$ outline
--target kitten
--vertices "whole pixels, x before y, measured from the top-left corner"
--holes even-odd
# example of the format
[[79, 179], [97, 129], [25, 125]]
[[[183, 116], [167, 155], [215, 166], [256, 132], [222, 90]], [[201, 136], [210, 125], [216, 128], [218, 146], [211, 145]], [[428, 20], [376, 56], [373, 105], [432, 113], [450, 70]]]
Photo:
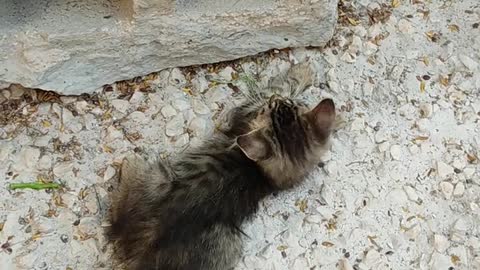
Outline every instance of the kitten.
[[[110, 236], [116, 243], [118, 256], [128, 269], [139, 270], [225, 270], [234, 268], [242, 253], [242, 224], [254, 215], [261, 200], [273, 192], [290, 188], [300, 183], [308, 173], [312, 171], [321, 160], [321, 155], [326, 147], [335, 117], [334, 102], [327, 98], [310, 110], [305, 105], [290, 98], [274, 95], [261, 104], [249, 103], [244, 109], [233, 113], [237, 125], [241, 125], [240, 129], [231, 129], [227, 135], [220, 134], [204, 144], [181, 155], [169, 165], [162, 163], [150, 164], [139, 158], [129, 158], [122, 164], [120, 180], [120, 191], [113, 204]], [[248, 117], [239, 117], [248, 110]]]

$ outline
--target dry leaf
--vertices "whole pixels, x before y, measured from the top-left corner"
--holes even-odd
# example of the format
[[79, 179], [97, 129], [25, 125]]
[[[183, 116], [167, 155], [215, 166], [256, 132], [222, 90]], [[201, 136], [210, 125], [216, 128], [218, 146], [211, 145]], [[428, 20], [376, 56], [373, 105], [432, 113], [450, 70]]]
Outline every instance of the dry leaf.
[[349, 17], [347, 19], [350, 24], [354, 26], [356, 26], [360, 24], [360, 23], [359, 21]]
[[192, 96], [194, 95], [191, 89], [192, 88], [186, 87], [182, 89], [183, 91], [184, 92], [189, 95]]
[[425, 91], [426, 85], [425, 81], [421, 81], [420, 84], [420, 89], [421, 93], [424, 93]]
[[114, 151], [115, 150], [111, 147], [106, 145], [103, 145], [103, 151], [107, 153], [113, 153]]
[[471, 154], [467, 154], [467, 159], [469, 163], [473, 163], [477, 161], [478, 159], [475, 155]]
[[303, 199], [305, 200], [298, 200], [295, 204], [295, 206], [297, 206], [301, 212], [306, 212], [304, 211], [308, 208], [307, 201], [308, 200]]
[[392, 0], [392, 3], [391, 4], [393, 8], [396, 8], [400, 6], [400, 0]]
[[451, 262], [455, 265], [456, 265], [461, 261], [459, 257], [460, 256], [455, 255], [451, 255]]
[[322, 245], [326, 247], [330, 247], [334, 246], [334, 244], [330, 242], [326, 241], [325, 241], [321, 243], [323, 244]]
[[281, 245], [277, 247], [277, 250], [282, 251], [286, 251], [284, 250], [288, 249], [288, 246], [284, 245]]
[[47, 120], [43, 120], [42, 122], [42, 126], [45, 128], [51, 127], [52, 126], [51, 122], [50, 122]]
[[449, 77], [447, 76], [440, 76], [440, 82], [443, 86], [447, 87], [449, 84]]
[[459, 32], [459, 26], [454, 24], [452, 24], [448, 26], [448, 29], [452, 32]]
[[430, 61], [428, 57], [427, 56], [423, 56], [422, 61], [426, 66], [429, 66]]
[[428, 39], [433, 42], [438, 42], [439, 38], [440, 38], [440, 34], [437, 32], [433, 31], [429, 31], [425, 33]]

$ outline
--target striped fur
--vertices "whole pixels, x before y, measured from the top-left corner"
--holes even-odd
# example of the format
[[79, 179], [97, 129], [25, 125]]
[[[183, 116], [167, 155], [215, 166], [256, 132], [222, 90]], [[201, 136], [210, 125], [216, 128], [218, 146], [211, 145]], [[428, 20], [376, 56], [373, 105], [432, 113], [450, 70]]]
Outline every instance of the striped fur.
[[273, 95], [270, 99], [235, 109], [232, 113], [234, 128], [177, 157], [169, 163], [163, 162], [151, 164], [138, 157], [125, 160], [121, 168], [120, 189], [113, 203], [109, 236], [114, 241], [119, 262], [129, 270], [232, 270], [241, 254], [243, 233], [240, 228], [245, 221], [253, 217], [261, 200], [275, 191], [292, 187], [301, 182], [304, 178], [320, 161], [321, 153], [325, 150], [335, 114], [333, 101], [325, 100], [311, 110], [289, 98]]

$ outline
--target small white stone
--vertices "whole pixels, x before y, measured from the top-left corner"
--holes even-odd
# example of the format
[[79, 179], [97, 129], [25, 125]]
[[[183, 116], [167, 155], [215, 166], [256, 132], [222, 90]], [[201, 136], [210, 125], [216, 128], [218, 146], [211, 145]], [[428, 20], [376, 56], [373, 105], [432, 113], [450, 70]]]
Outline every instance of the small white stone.
[[118, 139], [122, 139], [123, 137], [123, 132], [117, 129], [112, 125], [107, 128], [106, 133], [105, 141], [108, 142], [112, 142]]
[[463, 173], [467, 179], [471, 179], [475, 173], [476, 171], [476, 169], [472, 167], [468, 167], [463, 170]]
[[166, 135], [171, 137], [180, 135], [183, 133], [184, 129], [184, 118], [182, 114], [178, 114], [169, 121], [166, 125]]
[[182, 72], [179, 68], [173, 68], [170, 73], [169, 78], [169, 83], [174, 86], [180, 87], [186, 84], [186, 79]]
[[78, 226], [78, 230], [82, 232], [84, 234], [92, 236], [96, 235], [97, 232], [99, 228], [100, 224], [99, 220], [96, 219], [98, 218], [90, 217], [85, 217], [81, 219], [79, 224]]
[[36, 166], [41, 154], [39, 149], [27, 146], [28, 147], [23, 147], [19, 154], [19, 158], [16, 164], [15, 163], [15, 167], [19, 168], [30, 169], [34, 168]]
[[119, 99], [116, 99], [111, 101], [111, 105], [118, 111], [122, 113], [125, 113], [128, 109], [130, 105], [130, 103], [128, 101]]
[[323, 219], [321, 215], [310, 215], [305, 218], [305, 221], [310, 223], [319, 224], [323, 221]]
[[189, 136], [186, 132], [185, 134], [183, 134], [176, 139], [174, 144], [175, 146], [175, 147], [179, 148], [183, 147], [188, 144], [189, 140]]
[[208, 108], [203, 101], [194, 99], [193, 102], [192, 106], [195, 113], [202, 115], [209, 114], [210, 112], [209, 106]]
[[452, 166], [457, 169], [462, 170], [466, 167], [467, 164], [466, 163], [465, 159], [457, 158], [455, 158], [452, 163]]
[[478, 65], [478, 63], [476, 62], [468, 56], [464, 55], [460, 55], [459, 58], [462, 63], [471, 71], [475, 71], [477, 69]]
[[456, 197], [460, 197], [464, 194], [465, 190], [465, 185], [461, 182], [460, 182], [455, 185], [455, 190], [454, 188], [453, 195]]
[[177, 113], [177, 111], [171, 105], [167, 104], [161, 110], [161, 114], [167, 119], [168, 119], [176, 115]]
[[441, 179], [445, 178], [450, 175], [454, 173], [454, 168], [449, 165], [443, 162], [439, 161], [437, 163], [437, 174]]
[[447, 200], [451, 198], [453, 193], [454, 188], [452, 184], [449, 182], [445, 181], [440, 183], [440, 188], [442, 192]]
[[200, 93], [204, 93], [208, 88], [209, 84], [207, 80], [206, 80], [204, 76], [197, 76], [196, 78], [192, 80], [192, 85], [194, 89], [199, 91]]
[[402, 158], [402, 150], [400, 145], [392, 145], [390, 149], [390, 153], [391, 155], [394, 160], [401, 160]]
[[137, 123], [147, 123], [149, 119], [147, 118], [143, 112], [139, 111], [133, 111], [129, 116], [129, 118], [133, 121]]
[[379, 144], [378, 145], [379, 152], [383, 153], [387, 151], [390, 147], [390, 143], [387, 141], [384, 142]]
[[332, 91], [336, 93], [340, 93], [341, 92], [341, 88], [340, 84], [335, 81], [328, 81], [327, 83], [329, 87]]
[[86, 101], [82, 100], [80, 101], [76, 101], [74, 105], [77, 112], [81, 115], [85, 114], [87, 111], [89, 107], [88, 103]]
[[467, 221], [463, 218], [459, 218], [454, 224], [451, 230], [451, 235], [450, 233], [451, 240], [457, 242], [461, 242], [463, 243], [466, 239], [467, 232], [469, 231], [469, 225]]
[[334, 177], [338, 175], [338, 165], [336, 161], [331, 161], [327, 163], [324, 168], [326, 172], [329, 176], [334, 176]]
[[339, 262], [339, 266], [338, 264], [339, 270], [354, 270], [354, 269], [348, 260], [344, 258], [342, 258]]
[[450, 245], [450, 244], [447, 237], [443, 236], [444, 235], [435, 234], [433, 239], [434, 243], [433, 242], [435, 250], [440, 253], [444, 253], [448, 248]]
[[103, 176], [104, 181], [107, 181], [111, 179], [115, 176], [116, 172], [115, 168], [109, 165], [105, 171], [104, 174], [104, 178]]
[[206, 134], [207, 128], [207, 122], [203, 118], [197, 117], [190, 122], [189, 126], [189, 130], [191, 130], [195, 136], [203, 136]]
[[308, 263], [306, 259], [307, 258], [301, 257], [297, 257], [292, 264], [290, 269], [308, 269]]
[[190, 108], [190, 103], [187, 101], [183, 99], [178, 99], [172, 102], [173, 107], [179, 111], [184, 111]]
[[372, 250], [369, 250], [365, 257], [364, 261], [365, 265], [371, 269], [377, 266], [381, 263], [381, 255], [374, 249], [370, 249]]
[[435, 252], [431, 255], [429, 263], [429, 268], [427, 269], [435, 270], [439, 270], [448, 269], [451, 265], [451, 260], [449, 256], [442, 254], [440, 254]]
[[135, 91], [130, 98], [129, 101], [132, 104], [138, 104], [144, 100], [145, 98], [145, 94], [139, 91]]
[[26, 89], [21, 85], [19, 84], [11, 84], [9, 88], [10, 90], [11, 96], [8, 98], [15, 99], [20, 99], [23, 95], [24, 94]]
[[356, 131], [363, 130], [365, 127], [365, 122], [363, 118], [357, 118], [352, 121], [350, 128], [351, 131]]
[[419, 197], [416, 191], [413, 187], [409, 186], [404, 186], [404, 188], [403, 188], [407, 195], [410, 200], [413, 201], [417, 202], [419, 198]]
[[45, 155], [41, 157], [37, 164], [37, 168], [40, 170], [47, 170], [51, 168], [52, 164], [52, 159], [50, 155]]
[[228, 66], [222, 70], [218, 73], [220, 77], [227, 81], [231, 81], [232, 79], [232, 73], [236, 72], [235, 71], [232, 67]]
[[340, 59], [345, 62], [350, 63], [354, 63], [356, 61], [356, 57], [349, 52], [347, 50], [341, 57]]
[[398, 27], [400, 32], [405, 33], [411, 33], [413, 29], [411, 24], [408, 20], [402, 19], [398, 21]]
[[382, 130], [381, 130], [377, 132], [376, 132], [374, 136], [375, 142], [378, 143], [382, 143], [388, 141], [389, 136], [388, 135], [386, 131]]
[[54, 175], [60, 178], [64, 176], [67, 172], [72, 171], [73, 167], [73, 163], [71, 162], [64, 162], [60, 163], [56, 163], [54, 166], [53, 171]]
[[431, 103], [421, 103], [419, 106], [419, 108], [420, 116], [424, 118], [430, 118], [432, 115], [433, 111], [433, 107]]

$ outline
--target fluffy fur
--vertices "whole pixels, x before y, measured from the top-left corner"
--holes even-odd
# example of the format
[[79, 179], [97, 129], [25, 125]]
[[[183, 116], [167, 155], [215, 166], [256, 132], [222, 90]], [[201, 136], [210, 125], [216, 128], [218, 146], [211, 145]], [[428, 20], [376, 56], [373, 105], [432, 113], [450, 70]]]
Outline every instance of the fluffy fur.
[[[202, 145], [179, 156], [170, 164], [163, 162], [151, 164], [138, 157], [125, 160], [121, 168], [120, 188], [112, 208], [112, 224], [109, 235], [115, 242], [118, 257], [128, 269], [189, 270], [224, 270], [233, 268], [241, 254], [242, 246], [242, 224], [253, 216], [257, 210], [260, 200], [273, 192], [295, 186], [321, 161], [321, 154], [326, 148], [335, 115], [333, 100], [325, 99], [310, 111], [304, 104], [280, 95], [274, 95], [267, 99], [256, 97], [231, 113], [231, 128]], [[303, 79], [298, 79], [296, 88], [309, 86]]]

